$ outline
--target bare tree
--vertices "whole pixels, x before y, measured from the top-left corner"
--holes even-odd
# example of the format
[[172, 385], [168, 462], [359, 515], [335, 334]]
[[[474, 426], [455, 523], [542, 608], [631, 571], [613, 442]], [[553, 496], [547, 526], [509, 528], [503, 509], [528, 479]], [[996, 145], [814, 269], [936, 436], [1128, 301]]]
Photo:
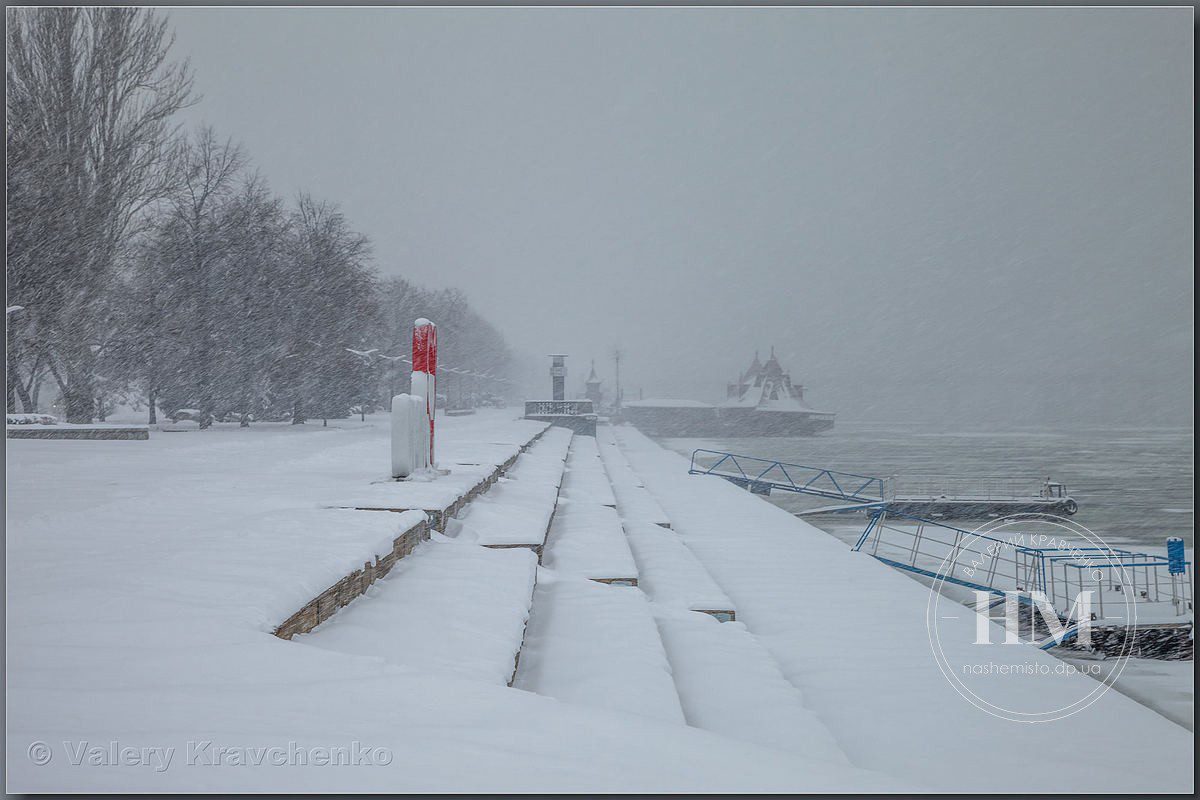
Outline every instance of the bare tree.
[[113, 293], [122, 289], [116, 280], [123, 252], [137, 232], [149, 206], [165, 197], [174, 180], [173, 166], [176, 137], [172, 116], [193, 100], [188, 64], [167, 60], [173, 40], [164, 20], [148, 9], [112, 8], [10, 8], [8, 16], [6, 85], [9, 143], [21, 150], [19, 165], [9, 165], [9, 184], [18, 183], [23, 196], [7, 220], [18, 235], [9, 241], [8, 281], [23, 293], [19, 301], [36, 321], [39, 337], [29, 357], [40, 355], [62, 391], [68, 420], [87, 422], [95, 411], [96, 358], [119, 331], [120, 319], [112, 307]]
[[346, 351], [346, 347], [361, 347], [375, 313], [375, 276], [369, 265], [371, 248], [368, 238], [354, 231], [335, 204], [315, 200], [301, 192], [292, 215], [291, 280], [289, 295], [297, 313], [284, 333], [296, 357], [286, 366], [281, 384], [290, 387], [292, 424], [301, 424], [312, 412], [325, 417], [361, 398], [356, 387], [357, 360]]
[[177, 286], [191, 307], [189, 336], [195, 344], [190, 350], [201, 393], [197, 400], [198, 407], [211, 416], [215, 409], [217, 375], [213, 369], [216, 360], [212, 354], [217, 338], [217, 310], [225, 290], [218, 266], [234, 244], [233, 232], [243, 223], [237, 215], [228, 213], [227, 202], [235, 191], [245, 163], [241, 150], [230, 141], [219, 142], [211, 128], [204, 127], [185, 146], [183, 179], [178, 190], [171, 195], [171, 205], [182, 236], [180, 258], [184, 267]]

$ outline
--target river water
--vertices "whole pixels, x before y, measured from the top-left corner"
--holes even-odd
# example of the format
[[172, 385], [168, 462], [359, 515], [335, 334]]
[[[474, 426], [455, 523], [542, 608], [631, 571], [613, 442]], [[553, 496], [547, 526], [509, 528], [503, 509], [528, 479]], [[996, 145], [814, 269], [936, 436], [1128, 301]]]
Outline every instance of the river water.
[[[1027, 430], [945, 429], [931, 425], [838, 422], [836, 429], [816, 436], [793, 438], [667, 439], [662, 443], [684, 455], [699, 447], [872, 476], [896, 476], [902, 486], [905, 479], [934, 475], [981, 479], [1004, 475], [1022, 478], [1035, 488], [1047, 477], [1065, 483], [1080, 509], [1072, 518], [1114, 546], [1133, 545], [1156, 552], [1165, 551], [1165, 538], [1179, 535], [1190, 549], [1194, 541], [1194, 432], [1192, 428], [1081, 427], [1069, 430]], [[808, 516], [808, 521], [845, 539], [866, 524], [862, 514]], [[770, 501], [794, 511], [836, 502], [775, 491]]]

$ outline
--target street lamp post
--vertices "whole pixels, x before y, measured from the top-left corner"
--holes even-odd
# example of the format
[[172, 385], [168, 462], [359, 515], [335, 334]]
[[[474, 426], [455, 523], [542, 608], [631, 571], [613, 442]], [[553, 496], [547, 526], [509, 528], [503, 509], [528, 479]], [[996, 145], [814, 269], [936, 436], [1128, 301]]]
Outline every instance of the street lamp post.
[[622, 396], [620, 378], [620, 364], [623, 353], [620, 348], [614, 348], [615, 374], [615, 391], [616, 395], [615, 400], [615, 408], [619, 416], [621, 408]]

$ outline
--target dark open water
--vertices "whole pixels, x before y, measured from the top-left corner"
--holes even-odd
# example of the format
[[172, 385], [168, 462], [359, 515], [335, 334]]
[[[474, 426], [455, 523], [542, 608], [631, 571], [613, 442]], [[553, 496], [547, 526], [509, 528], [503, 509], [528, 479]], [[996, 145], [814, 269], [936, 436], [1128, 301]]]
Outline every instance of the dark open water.
[[[1168, 536], [1182, 536], [1190, 549], [1194, 541], [1194, 430], [1190, 428], [1137, 428], [1085, 427], [1069, 430], [944, 430], [928, 425], [845, 423], [839, 421], [835, 430], [814, 437], [733, 439], [664, 439], [663, 444], [686, 455], [697, 446], [807, 465], [881, 477], [931, 475], [1028, 477], [1034, 486], [1047, 476], [1067, 484], [1069, 494], [1079, 502], [1079, 512], [1072, 518], [1113, 545], [1132, 544], [1161, 551]], [[811, 523], [841, 535], [865, 516], [841, 514], [809, 517]], [[770, 500], [790, 510], [834, 504], [828, 501], [775, 492]]]

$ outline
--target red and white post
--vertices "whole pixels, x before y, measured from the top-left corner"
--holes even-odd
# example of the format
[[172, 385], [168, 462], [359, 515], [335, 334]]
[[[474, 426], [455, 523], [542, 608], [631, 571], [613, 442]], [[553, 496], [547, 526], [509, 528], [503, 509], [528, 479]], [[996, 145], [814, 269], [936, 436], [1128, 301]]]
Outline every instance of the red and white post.
[[393, 478], [403, 479], [427, 473], [435, 469], [434, 444], [434, 432], [436, 409], [436, 374], [437, 358], [436, 325], [422, 317], [414, 322], [412, 344], [412, 370], [410, 394], [398, 394], [393, 398], [391, 413], [392, 429], [391, 454]]
[[428, 432], [427, 451], [424, 459], [426, 467], [435, 468], [435, 454], [436, 381], [437, 363], [437, 337], [436, 326], [430, 321], [424, 318], [415, 320], [413, 331], [411, 393], [419, 399], [423, 400]]

